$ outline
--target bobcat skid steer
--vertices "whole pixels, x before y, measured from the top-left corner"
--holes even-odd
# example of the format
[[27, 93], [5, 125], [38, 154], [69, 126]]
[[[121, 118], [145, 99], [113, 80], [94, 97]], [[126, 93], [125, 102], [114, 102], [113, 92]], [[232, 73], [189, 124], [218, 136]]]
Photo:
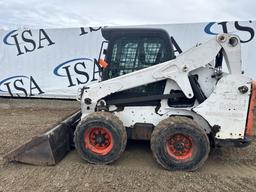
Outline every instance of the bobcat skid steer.
[[[74, 115], [67, 121], [64, 127], [60, 126], [48, 132], [41, 137], [42, 142], [38, 142], [38, 137], [32, 140], [20, 150], [19, 149], [7, 155], [7, 159], [29, 163], [53, 165], [63, 157], [70, 148], [70, 138], [74, 140], [75, 147], [82, 158], [91, 163], [100, 164], [109, 164], [118, 159], [126, 147], [127, 139], [150, 140], [151, 148], [154, 157], [158, 163], [168, 170], [182, 170], [193, 171], [200, 167], [207, 158], [211, 147], [226, 146], [245, 147], [250, 143], [254, 135], [253, 120], [253, 114], [256, 91], [256, 83], [242, 74], [241, 61], [240, 41], [238, 36], [229, 34], [220, 34], [206, 42], [198, 45], [175, 57], [174, 43], [166, 31], [160, 29], [104, 28], [102, 31], [103, 37], [107, 40], [102, 43], [99, 59], [95, 62], [100, 70], [101, 81], [81, 89], [78, 95], [78, 99], [81, 103], [81, 112]], [[103, 52], [105, 59], [100, 59]], [[103, 48], [106, 44], [108, 48]], [[226, 71], [221, 69], [226, 67]]]
[[[248, 145], [250, 141], [249, 136], [253, 135], [251, 122], [254, 103], [255, 86], [250, 79], [242, 75], [241, 62], [240, 41], [238, 36], [227, 34], [221, 34], [208, 41], [189, 50], [175, 58], [171, 42], [167, 33], [163, 30], [151, 29], [103, 29], [103, 35], [108, 41], [108, 46], [105, 52], [105, 60], [99, 59], [99, 64], [101, 68], [103, 81], [84, 87], [81, 91], [80, 97], [82, 113], [81, 120], [75, 131], [74, 140], [76, 148], [81, 157], [89, 162], [99, 164], [108, 164], [119, 158], [126, 146], [127, 139], [137, 139], [150, 140], [152, 153], [157, 162], [165, 168], [171, 170], [194, 170], [200, 167], [207, 158], [211, 146], [221, 146], [225, 145], [244, 146]], [[224, 58], [228, 73], [222, 71], [222, 58]]]

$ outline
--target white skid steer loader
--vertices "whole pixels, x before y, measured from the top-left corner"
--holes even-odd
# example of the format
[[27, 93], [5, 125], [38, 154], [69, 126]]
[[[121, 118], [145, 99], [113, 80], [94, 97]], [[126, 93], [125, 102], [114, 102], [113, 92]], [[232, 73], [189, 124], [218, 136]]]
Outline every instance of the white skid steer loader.
[[[238, 36], [229, 34], [220, 34], [206, 42], [198, 45], [181, 54], [176, 57], [173, 48], [173, 43], [167, 33], [160, 29], [104, 28], [102, 32], [103, 36], [107, 41], [107, 49], [103, 49], [104, 42], [101, 48], [99, 59], [95, 63], [99, 65], [101, 81], [81, 89], [77, 99], [81, 102], [81, 114], [73, 116], [71, 122], [80, 122], [75, 124], [75, 129], [59, 129], [55, 135], [56, 129], [45, 134], [51, 154], [56, 154], [52, 159], [61, 159], [55, 156], [64, 153], [65, 146], [69, 146], [70, 142], [63, 147], [64, 140], [57, 136], [63, 134], [67, 138], [73, 138], [76, 149], [82, 158], [91, 163], [100, 164], [109, 164], [118, 159], [126, 147], [127, 139], [150, 140], [151, 148], [154, 157], [160, 165], [169, 170], [185, 170], [190, 171], [195, 170], [201, 166], [207, 158], [211, 147], [231, 145], [237, 147], [245, 147], [250, 143], [254, 135], [253, 124], [253, 114], [256, 91], [256, 83], [242, 74], [241, 61], [240, 40]], [[17, 155], [17, 150], [8, 155], [6, 159], [27, 162], [37, 155], [29, 145]], [[41, 158], [36, 164], [55, 164], [57, 160], [52, 163], [41, 163]], [[105, 53], [105, 58], [100, 60], [101, 52]], [[225, 66], [227, 69], [226, 73], [221, 69]], [[39, 148], [43, 148], [46, 152], [45, 147], [42, 143]]]

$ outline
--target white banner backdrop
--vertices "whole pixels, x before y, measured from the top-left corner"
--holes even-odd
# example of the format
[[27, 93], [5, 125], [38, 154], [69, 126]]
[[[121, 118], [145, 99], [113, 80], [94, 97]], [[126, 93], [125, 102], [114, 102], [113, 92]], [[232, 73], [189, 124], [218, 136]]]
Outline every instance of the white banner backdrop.
[[[75, 28], [53, 29], [22, 29], [6, 31], [0, 29], [0, 96], [21, 97], [19, 96], [32, 97], [71, 98], [75, 98], [78, 88], [97, 81], [98, 77], [97, 68], [94, 64], [94, 59], [98, 57], [101, 45], [101, 43], [104, 39], [101, 34], [101, 27], [95, 27], [91, 28]], [[239, 35], [241, 39], [242, 49], [242, 66], [246, 75], [256, 79], [256, 67], [255, 63], [256, 59], [256, 42], [255, 37], [256, 21], [232, 21], [226, 22], [198, 23], [134, 26], [140, 28], [161, 28], [166, 30], [173, 38], [181, 50], [185, 51], [198, 43], [203, 42], [211, 38], [216, 34], [226, 32], [233, 33]]]

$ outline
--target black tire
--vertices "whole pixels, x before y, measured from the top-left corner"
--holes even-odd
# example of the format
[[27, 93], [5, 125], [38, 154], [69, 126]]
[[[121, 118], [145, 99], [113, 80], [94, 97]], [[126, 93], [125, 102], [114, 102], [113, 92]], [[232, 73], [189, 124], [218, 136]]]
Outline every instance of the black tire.
[[195, 122], [191, 119], [186, 117], [179, 117], [170, 117], [163, 120], [155, 127], [151, 136], [151, 149], [153, 153], [154, 157], [160, 165], [169, 170], [193, 171], [199, 168], [204, 163], [208, 156], [210, 149], [210, 145], [208, 137], [204, 130]]
[[[78, 152], [83, 159], [91, 163], [96, 164], [108, 164], [113, 162], [119, 158], [122, 153], [125, 149], [127, 141], [127, 135], [126, 130], [122, 123], [114, 114], [106, 112], [95, 112], [83, 118], [76, 128], [74, 136], [74, 140], [75, 146]], [[105, 146], [106, 146], [107, 152], [103, 150], [104, 153], [94, 152], [97, 150], [96, 145], [97, 145], [99, 149], [101, 144], [95, 144], [90, 140], [92, 139], [100, 137], [104, 136], [104, 142], [106, 139], [104, 135], [105, 133], [100, 136], [96, 135], [92, 130], [96, 130], [97, 128], [104, 129], [107, 133], [110, 139]], [[90, 134], [94, 134], [91, 138]], [[108, 148], [110, 145], [111, 142], [111, 148]], [[95, 139], [95, 143], [98, 139]], [[102, 139], [99, 140], [102, 141]]]

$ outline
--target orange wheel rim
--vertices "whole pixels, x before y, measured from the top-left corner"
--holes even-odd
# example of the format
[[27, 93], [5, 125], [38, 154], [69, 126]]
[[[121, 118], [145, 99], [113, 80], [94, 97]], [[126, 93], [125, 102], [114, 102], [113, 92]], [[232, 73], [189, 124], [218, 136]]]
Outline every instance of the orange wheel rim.
[[91, 128], [84, 133], [84, 147], [95, 153], [102, 155], [106, 155], [112, 150], [113, 146], [113, 137], [110, 131], [106, 128], [102, 128], [94, 127], [96, 128]]
[[193, 145], [192, 138], [189, 136], [181, 134], [175, 134], [168, 138], [166, 143], [166, 147], [168, 155], [176, 159], [177, 160], [186, 160], [192, 157], [193, 148], [192, 150]]

